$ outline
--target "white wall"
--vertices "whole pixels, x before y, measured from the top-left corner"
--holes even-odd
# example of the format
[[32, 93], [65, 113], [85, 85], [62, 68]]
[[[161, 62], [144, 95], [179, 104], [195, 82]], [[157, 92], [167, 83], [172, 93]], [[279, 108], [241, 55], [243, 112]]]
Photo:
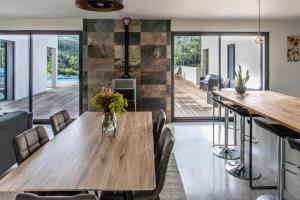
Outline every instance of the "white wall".
[[[15, 101], [29, 96], [29, 39], [27, 35], [0, 35], [0, 39], [7, 40], [15, 42], [14, 69], [14, 75]], [[33, 35], [33, 89], [33, 94], [35, 94], [46, 91], [47, 87], [47, 47], [58, 48], [58, 36], [52, 35]]]
[[221, 75], [224, 81], [227, 77], [227, 45], [231, 44], [235, 44], [235, 71], [237, 71], [239, 65], [241, 65], [244, 76], [247, 70], [249, 70], [250, 76], [249, 82], [247, 83], [247, 87], [253, 89], [259, 89], [260, 87], [260, 46], [255, 43], [255, 36], [222, 36], [221, 41], [221, 53], [222, 51], [221, 60]]
[[[300, 63], [288, 63], [286, 58], [287, 54], [287, 36], [291, 34], [292, 35], [300, 35], [300, 21], [270, 21], [264, 22], [263, 20], [262, 27], [262, 31], [270, 32], [270, 89], [274, 91], [286, 94], [300, 97], [300, 87], [298, 86], [300, 81]], [[172, 31], [225, 31], [232, 32], [237, 31], [244, 32], [253, 32], [257, 31], [257, 21], [220, 21], [198, 20], [178, 20], [174, 19], [172, 22]]]
[[[194, 83], [195, 84], [200, 84], [200, 76], [201, 68], [199, 67], [185, 66], [181, 66], [183, 75], [183, 78], [186, 80], [188, 80]], [[176, 70], [177, 72], [177, 69]]]
[[58, 49], [58, 35], [34, 35], [32, 36], [33, 46], [33, 94], [37, 94], [43, 92], [47, 90], [47, 47], [54, 48], [56, 49], [56, 55], [58, 55], [57, 51]]
[[209, 49], [209, 74], [211, 74], [218, 75], [219, 73], [219, 37], [217, 36], [202, 36], [204, 37], [201, 37], [202, 46], [201, 44], [202, 49], [201, 51], [202, 53], [204, 49]]
[[10, 41], [14, 41], [15, 43], [15, 51], [14, 62], [15, 62], [14, 75], [15, 85], [14, 83], [15, 93], [15, 100], [21, 99], [29, 96], [29, 92], [29, 43], [28, 36], [24, 35], [0, 35], [0, 39], [8, 40]]

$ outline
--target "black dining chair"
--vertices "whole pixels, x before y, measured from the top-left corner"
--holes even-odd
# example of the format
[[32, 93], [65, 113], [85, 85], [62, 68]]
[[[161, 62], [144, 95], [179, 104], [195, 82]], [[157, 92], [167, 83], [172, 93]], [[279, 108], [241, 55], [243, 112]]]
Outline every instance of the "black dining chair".
[[15, 137], [13, 141], [15, 154], [16, 156], [17, 162], [19, 165], [27, 159], [34, 153], [38, 150], [48, 142], [49, 142], [49, 138], [47, 133], [44, 127], [40, 126], [37, 126], [37, 127], [30, 129], [19, 135]]
[[97, 200], [96, 196], [89, 194], [84, 194], [73, 196], [54, 196], [56, 197], [50, 196], [39, 196], [34, 194], [28, 193], [21, 193], [17, 195], [16, 200]]
[[[18, 165], [20, 165], [21, 164], [37, 151], [50, 141], [46, 130], [43, 126], [37, 126], [15, 137], [13, 141], [15, 153]], [[74, 191], [58, 191], [56, 192], [33, 192], [33, 193], [44, 196], [46, 195], [51, 196], [62, 196], [60, 195], [68, 196], [73, 195], [80, 194], [80, 192]]]
[[[139, 192], [135, 192], [133, 195], [133, 199], [136, 200], [160, 200], [159, 196], [164, 187], [167, 173], [168, 165], [172, 151], [174, 145], [175, 139], [170, 128], [165, 128], [163, 132], [162, 136], [157, 149], [155, 161], [156, 181], [156, 189], [152, 191]], [[121, 193], [107, 192], [102, 192], [101, 195], [100, 200], [123, 200], [124, 198], [124, 194], [120, 192]]]
[[157, 145], [160, 139], [163, 129], [164, 126], [166, 121], [166, 115], [164, 111], [162, 110], [161, 109], [157, 117], [154, 122], [153, 127], [153, 133], [154, 145], [154, 149], [156, 152]]
[[50, 122], [53, 132], [54, 136], [56, 136], [58, 134], [65, 128], [70, 124], [71, 124], [73, 120], [71, 119], [69, 114], [68, 111], [64, 110], [63, 110], [56, 113], [50, 117]]

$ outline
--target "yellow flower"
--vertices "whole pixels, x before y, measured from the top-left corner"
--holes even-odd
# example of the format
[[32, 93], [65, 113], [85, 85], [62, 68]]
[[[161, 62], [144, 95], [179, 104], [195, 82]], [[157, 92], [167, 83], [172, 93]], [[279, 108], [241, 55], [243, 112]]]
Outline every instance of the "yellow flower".
[[293, 48], [289, 50], [288, 53], [288, 58], [292, 61], [299, 61], [299, 49], [295, 48]]

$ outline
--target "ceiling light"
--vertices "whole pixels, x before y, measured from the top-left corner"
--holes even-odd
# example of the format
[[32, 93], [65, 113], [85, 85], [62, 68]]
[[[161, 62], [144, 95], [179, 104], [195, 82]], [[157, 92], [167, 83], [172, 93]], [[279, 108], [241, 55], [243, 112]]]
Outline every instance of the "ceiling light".
[[121, 10], [124, 8], [123, 1], [121, 0], [76, 0], [76, 5], [77, 7], [85, 10], [101, 12], [109, 12]]
[[258, 25], [258, 31], [257, 36], [255, 40], [256, 44], [263, 44], [264, 42], [264, 38], [261, 33], [261, 5], [260, 0], [258, 0], [258, 4], [259, 8], [258, 11], [259, 9]]

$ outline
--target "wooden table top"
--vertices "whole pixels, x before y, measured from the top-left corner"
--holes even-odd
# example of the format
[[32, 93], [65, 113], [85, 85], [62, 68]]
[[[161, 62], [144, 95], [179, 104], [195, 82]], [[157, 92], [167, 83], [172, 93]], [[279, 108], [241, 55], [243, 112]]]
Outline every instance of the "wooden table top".
[[0, 192], [45, 191], [79, 191], [94, 190], [117, 191], [142, 191], [152, 190], [156, 188], [155, 174], [154, 153], [152, 127], [152, 112], [144, 112], [128, 113], [118, 116], [118, 128], [116, 138], [106, 137], [102, 139], [101, 132], [101, 118], [97, 117], [97, 113], [87, 112], [82, 115], [36, 153], [0, 181]]
[[235, 92], [231, 91], [214, 91], [213, 93], [218, 96], [220, 96], [237, 104], [247, 109], [251, 112], [257, 114], [275, 121], [291, 129], [300, 133], [300, 98], [295, 97], [282, 94], [270, 91], [247, 91], [245, 96], [238, 96]]

